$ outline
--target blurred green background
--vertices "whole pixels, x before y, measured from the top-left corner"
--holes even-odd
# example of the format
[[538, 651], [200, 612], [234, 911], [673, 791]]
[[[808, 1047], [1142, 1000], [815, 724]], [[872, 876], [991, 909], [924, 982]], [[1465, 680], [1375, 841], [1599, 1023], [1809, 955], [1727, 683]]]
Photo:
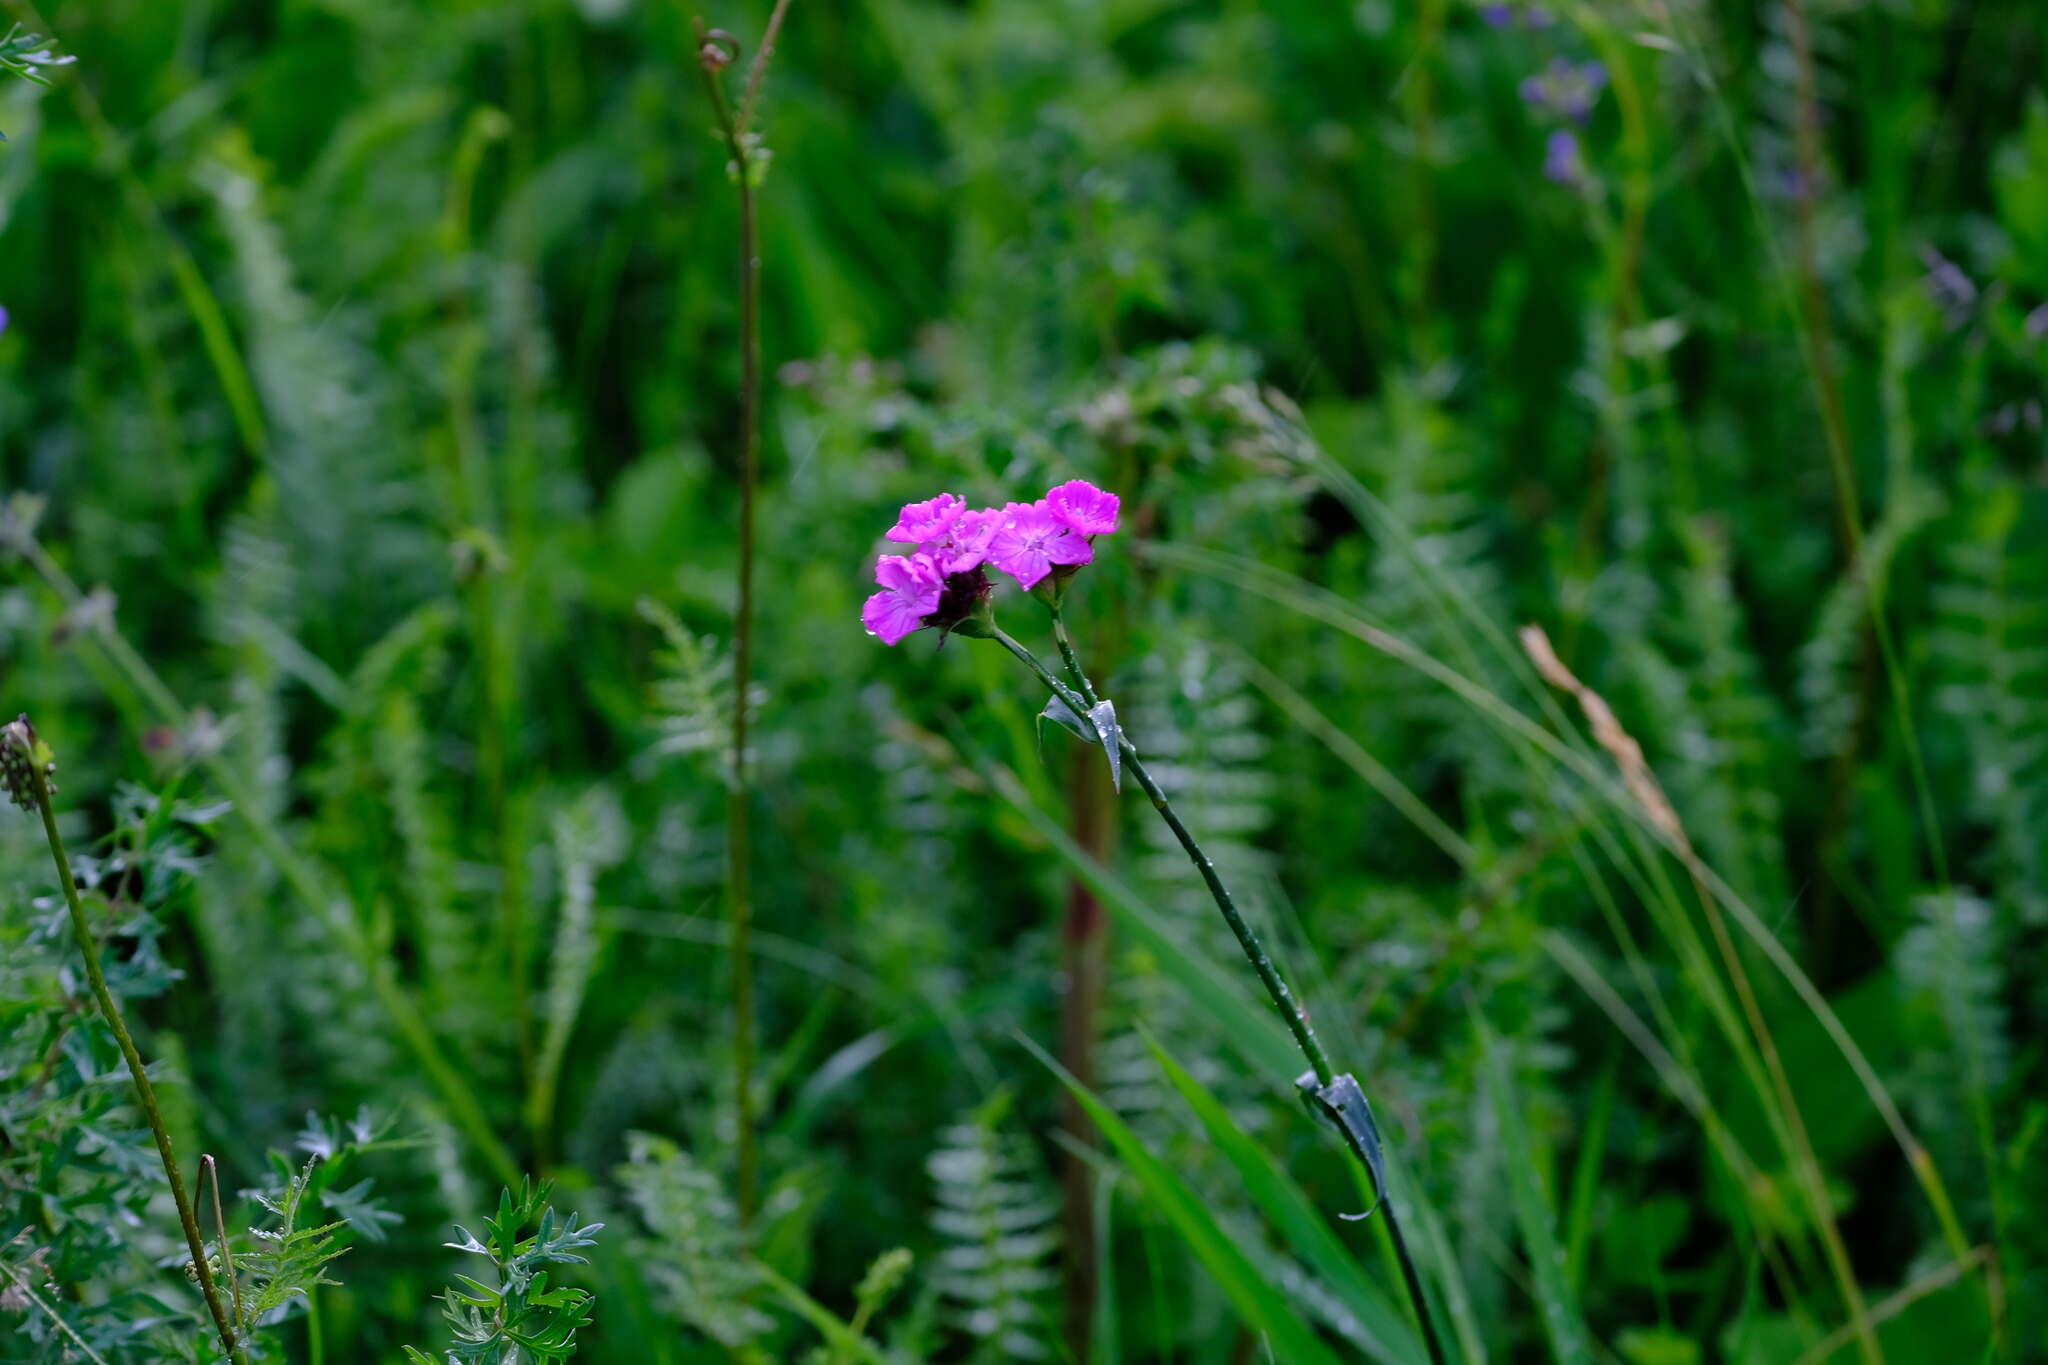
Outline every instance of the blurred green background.
[[[1432, 1296], [1457, 1358], [1658, 1364], [2042, 1358], [2048, 795], [2048, 43], [2026, 0], [1599, 0], [1548, 7], [1384, 0], [795, 0], [760, 105], [766, 414], [753, 760], [765, 1198], [756, 1255], [840, 1317], [876, 1254], [907, 1246], [915, 1268], [867, 1329], [892, 1360], [1266, 1360], [1259, 1312], [1292, 1317], [1338, 1358], [1415, 1359], [1370, 1324], [1400, 1300], [1377, 1225], [1329, 1222], [1346, 1260], [1233, 1163], [1147, 1047], [1170, 1054], [1325, 1216], [1364, 1207], [1339, 1152], [1288, 1093], [1233, 946], [1166, 833], [1062, 734], [1036, 733], [1031, 679], [978, 641], [879, 647], [857, 625], [872, 558], [898, 504], [945, 489], [997, 505], [1079, 475], [1120, 492], [1127, 513], [1070, 607], [1095, 671], [1378, 1108]], [[16, 491], [0, 547], [0, 683], [57, 749], [73, 850], [130, 831], [97, 893], [131, 920], [138, 1022], [171, 1073], [182, 1147], [217, 1153], [232, 1197], [318, 1115], [380, 1114], [403, 1139], [350, 1168], [402, 1222], [354, 1218], [339, 1281], [273, 1334], [275, 1358], [382, 1361], [435, 1341], [451, 1219], [472, 1224], [513, 1169], [552, 1174], [559, 1204], [607, 1221], [582, 1356], [596, 1361], [801, 1360], [820, 1338], [737, 1261], [722, 767], [737, 540], [737, 218], [683, 5], [600, 0], [7, 0], [0, 12], [79, 58], [48, 87], [0, 84], [0, 493]], [[178, 1359], [203, 1333], [148, 1320], [195, 1307], [127, 1110], [79, 1128], [48, 1086], [69, 1006], [38, 829], [1, 819], [0, 1261], [39, 1267], [108, 1360]], [[1080, 1068], [1254, 1268], [1230, 1293], [1159, 1189], [1090, 1137], [1023, 1038]], [[1676, 823], [1570, 693], [1544, 686], [1515, 638], [1534, 623], [1638, 745]], [[38, 1312], [0, 1297], [0, 1360], [60, 1359]], [[736, 1], [703, 17], [756, 46], [768, 6]], [[1004, 623], [1042, 646], [1043, 615], [1011, 590]], [[417, 1029], [452, 1061], [453, 1081], [423, 1068]]]

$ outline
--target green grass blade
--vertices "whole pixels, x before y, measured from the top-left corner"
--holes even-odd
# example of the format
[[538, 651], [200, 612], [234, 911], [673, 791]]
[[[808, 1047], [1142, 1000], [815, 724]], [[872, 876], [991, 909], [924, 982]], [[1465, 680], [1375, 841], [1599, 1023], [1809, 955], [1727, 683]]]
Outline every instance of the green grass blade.
[[1247, 1251], [1220, 1227], [1208, 1209], [1206, 1200], [1169, 1166], [1151, 1153], [1119, 1116], [1029, 1039], [1019, 1040], [1066, 1086], [1138, 1181], [1148, 1198], [1165, 1216], [1228, 1297], [1247, 1326], [1270, 1337], [1277, 1356], [1291, 1365], [1336, 1365], [1342, 1358], [1306, 1325], [1298, 1311]]
[[1590, 1365], [1592, 1355], [1589, 1336], [1578, 1304], [1567, 1281], [1567, 1256], [1556, 1235], [1550, 1202], [1528, 1157], [1534, 1146], [1516, 1097], [1507, 1059], [1499, 1040], [1475, 1011], [1474, 1020], [1484, 1055], [1486, 1083], [1508, 1155], [1507, 1174], [1516, 1219], [1528, 1257], [1540, 1319], [1554, 1359], [1561, 1365]]
[[1126, 932], [1156, 958], [1162, 971], [1180, 985], [1215, 1024], [1221, 1034], [1259, 1073], [1291, 1077], [1302, 1068], [1301, 1057], [1275, 1013], [1252, 1000], [1247, 990], [1212, 961], [1193, 949], [1138, 893], [1083, 850], [1062, 825], [1033, 802], [1015, 775], [999, 765], [984, 764], [998, 794], [1013, 807], [1115, 914]]
[[1237, 1126], [1219, 1100], [1148, 1036], [1147, 1045], [1177, 1092], [1182, 1096], [1219, 1152], [1235, 1167], [1253, 1200], [1281, 1234], [1295, 1255], [1316, 1272], [1356, 1318], [1361, 1346], [1373, 1359], [1390, 1362], [1422, 1362], [1425, 1358], [1420, 1343], [1405, 1317], [1370, 1279], [1309, 1197], [1272, 1157]]

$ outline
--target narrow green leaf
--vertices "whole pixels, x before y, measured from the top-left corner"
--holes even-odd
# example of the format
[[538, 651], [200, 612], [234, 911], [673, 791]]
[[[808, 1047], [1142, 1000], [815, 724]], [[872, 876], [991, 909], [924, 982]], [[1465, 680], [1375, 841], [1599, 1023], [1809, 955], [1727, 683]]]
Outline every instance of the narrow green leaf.
[[1508, 1155], [1506, 1171], [1516, 1218], [1528, 1258], [1540, 1317], [1554, 1359], [1561, 1365], [1589, 1365], [1592, 1357], [1587, 1329], [1567, 1281], [1567, 1257], [1555, 1234], [1553, 1213], [1536, 1171], [1526, 1158], [1534, 1147], [1517, 1099], [1508, 1061], [1499, 1040], [1475, 1010], [1474, 1021], [1484, 1052], [1487, 1085], [1503, 1139], [1502, 1148]]
[[1204, 1198], [1146, 1148], [1120, 1117], [1028, 1038], [1019, 1040], [1062, 1081], [1138, 1180], [1152, 1202], [1163, 1213], [1232, 1302], [1247, 1326], [1271, 1336], [1276, 1355], [1291, 1365], [1338, 1365], [1341, 1357], [1305, 1324], [1296, 1308], [1239, 1243], [1218, 1225]]
[[1292, 1075], [1300, 1065], [1300, 1055], [1278, 1016], [1271, 1008], [1254, 1002], [1243, 984], [1185, 942], [1179, 931], [1156, 913], [1136, 892], [1081, 848], [1066, 829], [1031, 799], [1016, 775], [1006, 768], [983, 759], [982, 765], [999, 795], [1016, 810], [1115, 914], [1126, 932], [1158, 961], [1162, 971], [1179, 985], [1214, 1024], [1220, 1036], [1258, 1072], [1269, 1075]]
[[1241, 1130], [1219, 1100], [1147, 1035], [1146, 1043], [1175, 1088], [1190, 1107], [1216, 1148], [1235, 1168], [1255, 1203], [1280, 1232], [1295, 1255], [1315, 1271], [1356, 1320], [1356, 1335], [1359, 1346], [1375, 1359], [1401, 1365], [1425, 1360], [1422, 1346], [1405, 1316], [1371, 1280], [1316, 1206], [1270, 1154]]

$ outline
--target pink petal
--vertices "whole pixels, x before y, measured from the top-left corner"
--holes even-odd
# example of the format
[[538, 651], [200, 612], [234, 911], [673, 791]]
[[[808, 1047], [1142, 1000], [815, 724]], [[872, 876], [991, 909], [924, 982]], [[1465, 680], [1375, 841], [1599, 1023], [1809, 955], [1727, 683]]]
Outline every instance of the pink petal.
[[897, 524], [885, 533], [887, 539], [903, 543], [920, 544], [939, 539], [965, 509], [965, 502], [955, 494], [942, 493], [929, 500], [903, 505]]
[[924, 612], [919, 611], [899, 594], [890, 590], [871, 594], [862, 608], [862, 622], [868, 633], [878, 638], [886, 645], [893, 646], [922, 627]]
[[1068, 530], [1063, 530], [1047, 539], [1043, 547], [1044, 554], [1052, 563], [1064, 565], [1084, 565], [1092, 562], [1093, 553], [1092, 546], [1086, 537]]
[[1075, 531], [1088, 535], [1113, 533], [1117, 527], [1120, 499], [1085, 480], [1075, 479], [1054, 487], [1047, 494], [1045, 504], [1053, 517]]
[[877, 559], [875, 574], [877, 584], [906, 598], [924, 615], [935, 609], [943, 588], [943, 575], [931, 556], [920, 553], [912, 556], [883, 556]]
[[990, 556], [997, 568], [1015, 578], [1021, 587], [1028, 590], [1050, 572], [1050, 562], [1043, 549], [1030, 547], [1020, 541], [1012, 543], [1007, 552], [999, 551]]

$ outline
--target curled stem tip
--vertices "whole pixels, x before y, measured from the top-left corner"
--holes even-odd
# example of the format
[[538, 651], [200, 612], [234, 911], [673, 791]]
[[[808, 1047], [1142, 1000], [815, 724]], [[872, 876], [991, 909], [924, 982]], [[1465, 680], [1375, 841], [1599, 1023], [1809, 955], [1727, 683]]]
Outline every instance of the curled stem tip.
[[701, 18], [696, 21], [699, 64], [705, 72], [714, 74], [737, 61], [742, 51], [742, 45], [734, 35], [724, 29], [706, 28]]

